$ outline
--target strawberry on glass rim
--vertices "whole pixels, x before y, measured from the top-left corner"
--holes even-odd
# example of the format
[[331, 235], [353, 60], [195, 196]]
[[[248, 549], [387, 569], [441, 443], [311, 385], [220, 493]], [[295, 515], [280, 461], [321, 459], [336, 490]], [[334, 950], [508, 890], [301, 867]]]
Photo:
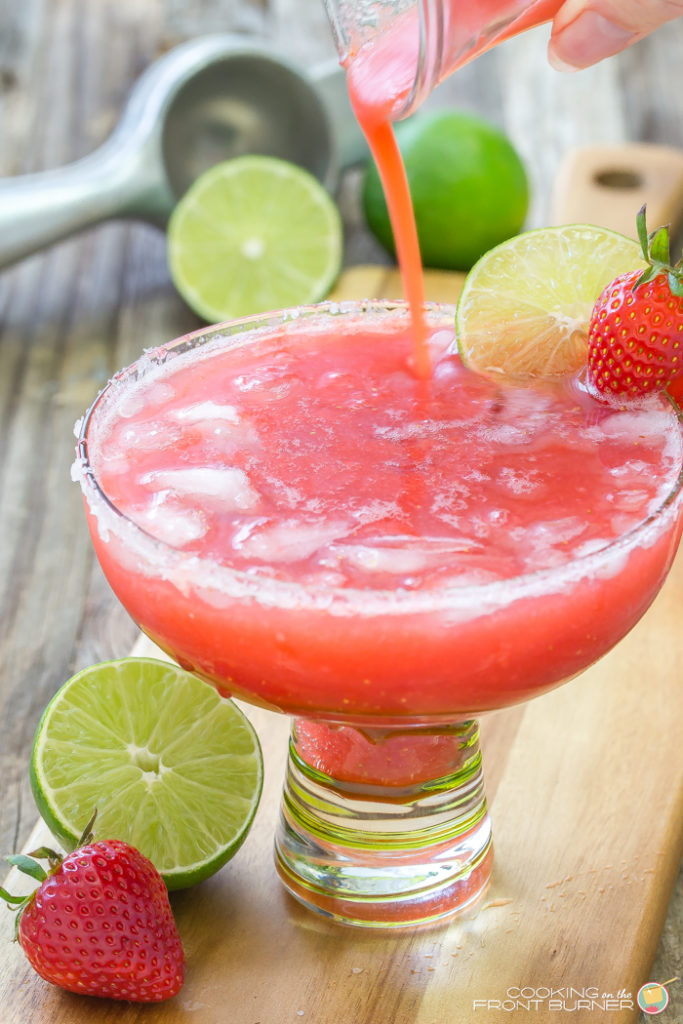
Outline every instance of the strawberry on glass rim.
[[[94, 814], [85, 830], [77, 849], [63, 857], [46, 846], [27, 854], [11, 855], [5, 859], [19, 870], [41, 883], [29, 896], [15, 896], [0, 887], [0, 898], [17, 911], [16, 936], [32, 967], [44, 980], [74, 993], [137, 1002], [158, 1002], [176, 995], [184, 983], [185, 957], [164, 881], [150, 860], [129, 844], [119, 840], [93, 841]], [[47, 860], [48, 870], [38, 863]]]
[[588, 382], [600, 395], [618, 398], [637, 398], [666, 388], [678, 399], [681, 394], [683, 367], [683, 260], [671, 266], [668, 227], [661, 227], [651, 233], [647, 232], [645, 205], [637, 215], [638, 238], [648, 267], [644, 270], [636, 269], [617, 276], [603, 291], [595, 304], [589, 325], [588, 344]]

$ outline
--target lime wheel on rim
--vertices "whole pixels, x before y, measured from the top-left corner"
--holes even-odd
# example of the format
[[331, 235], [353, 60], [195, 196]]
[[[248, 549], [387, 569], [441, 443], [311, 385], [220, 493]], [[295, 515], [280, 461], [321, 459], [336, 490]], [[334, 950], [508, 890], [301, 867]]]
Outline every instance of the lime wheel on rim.
[[456, 336], [461, 359], [472, 370], [491, 377], [525, 383], [542, 378], [558, 378], [580, 370], [587, 362], [588, 328], [592, 309], [604, 287], [621, 273], [646, 267], [638, 242], [610, 230], [590, 225], [575, 224], [526, 232], [510, 239], [485, 254], [468, 274], [456, 309]]

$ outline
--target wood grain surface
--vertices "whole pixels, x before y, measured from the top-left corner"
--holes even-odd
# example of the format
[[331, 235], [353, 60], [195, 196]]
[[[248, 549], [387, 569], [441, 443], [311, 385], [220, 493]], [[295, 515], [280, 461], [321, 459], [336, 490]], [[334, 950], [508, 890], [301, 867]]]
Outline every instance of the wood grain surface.
[[[509, 865], [496, 883], [501, 899], [513, 900], [481, 915], [496, 925], [430, 964], [429, 949], [398, 939], [358, 939], [365, 960], [340, 952], [346, 939], [304, 921], [275, 888], [263, 897], [295, 923], [287, 940], [262, 947], [243, 929], [245, 904], [255, 898], [247, 866], [271, 855], [259, 838], [270, 826], [265, 805], [257, 829], [224, 881], [209, 884], [197, 897], [224, 929], [232, 920], [239, 941], [230, 958], [207, 948], [208, 940], [191, 923], [190, 897], [181, 897], [177, 907], [193, 958], [219, 964], [226, 987], [208, 995], [190, 975], [185, 1002], [144, 1013], [151, 1020], [244, 1021], [355, 1020], [441, 1023], [466, 1021], [467, 1000], [505, 998], [481, 952], [486, 947], [516, 985], [592, 985], [585, 964], [624, 964], [599, 978], [610, 991], [682, 973], [680, 923], [683, 916], [681, 886], [661, 931], [678, 848], [672, 832], [680, 784], [681, 751], [666, 740], [672, 723], [681, 737], [680, 558], [670, 585], [644, 625], [592, 674], [518, 712], [490, 719], [487, 763], [499, 863]], [[38, 717], [51, 695], [72, 672], [93, 662], [128, 652], [137, 632], [109, 591], [91, 553], [77, 488], [69, 482], [74, 423], [112, 372], [149, 347], [198, 326], [169, 284], [163, 235], [145, 225], [122, 222], [103, 225], [0, 273], [0, 851], [17, 850], [27, 841], [37, 817], [28, 784], [27, 756]], [[235, 31], [266, 38], [300, 61], [317, 61], [334, 55], [322, 7], [316, 0], [28, 0], [0, 6], [0, 173], [12, 176], [57, 166], [88, 153], [111, 132], [135, 77], [169, 46], [205, 32]], [[683, 147], [682, 78], [683, 22], [675, 22], [614, 60], [576, 75], [559, 76], [544, 63], [545, 29], [513, 41], [457, 74], [430, 99], [429, 106], [452, 104], [480, 113], [507, 129], [526, 162], [533, 190], [529, 227], [549, 222], [551, 183], [571, 147], [628, 140]], [[84, 1003], [49, 992], [24, 970], [16, 948], [5, 943], [9, 915], [2, 919], [2, 1009], [17, 1021], [78, 1021]], [[347, 267], [388, 260], [366, 231], [358, 198], [359, 171], [347, 173], [338, 196], [344, 214]], [[561, 920], [566, 900], [583, 907], [551, 947], [536, 922]], [[134, 1021], [139, 1009], [87, 1003], [88, 1019]], [[524, 830], [546, 812], [545, 831], [556, 836], [563, 858], [543, 862], [549, 846]], [[625, 813], [621, 857], [609, 859], [602, 839], [620, 813]], [[641, 821], [662, 823], [672, 842], [655, 849], [654, 835], [635, 846]], [[663, 1024], [679, 1021], [683, 1002], [674, 984]], [[543, 733], [545, 706], [565, 726], [562, 737]], [[272, 970], [281, 958], [291, 983], [278, 990]], [[609, 773], [596, 777], [592, 757], [598, 745]], [[636, 925], [627, 912], [633, 901], [649, 909]], [[585, 849], [577, 822], [590, 821], [591, 848]], [[246, 971], [247, 996], [229, 987]], [[345, 982], [327, 969], [340, 956]], [[495, 1021], [489, 1011], [477, 1010], [472, 1020]], [[550, 955], [553, 970], [544, 976], [542, 954]], [[584, 1020], [619, 1020], [603, 1012]], [[503, 1019], [526, 1020], [521, 1009]], [[505, 815], [517, 813], [506, 832]], [[565, 790], [568, 772], [577, 785]], [[588, 691], [590, 713], [580, 697]]]

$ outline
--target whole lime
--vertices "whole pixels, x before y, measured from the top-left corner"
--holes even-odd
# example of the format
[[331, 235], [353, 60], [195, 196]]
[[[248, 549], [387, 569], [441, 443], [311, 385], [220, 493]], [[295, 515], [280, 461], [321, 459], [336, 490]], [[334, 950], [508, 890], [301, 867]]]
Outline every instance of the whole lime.
[[[431, 114], [417, 115], [396, 126], [397, 141], [403, 157], [414, 208], [423, 265], [436, 268], [467, 270], [489, 249], [517, 233], [523, 224], [528, 209], [529, 189], [525, 168], [514, 146], [502, 131], [477, 116], [458, 111], [437, 111]], [[363, 203], [368, 226], [387, 250], [395, 254], [393, 234], [378, 172], [371, 160], [366, 172], [363, 188]]]

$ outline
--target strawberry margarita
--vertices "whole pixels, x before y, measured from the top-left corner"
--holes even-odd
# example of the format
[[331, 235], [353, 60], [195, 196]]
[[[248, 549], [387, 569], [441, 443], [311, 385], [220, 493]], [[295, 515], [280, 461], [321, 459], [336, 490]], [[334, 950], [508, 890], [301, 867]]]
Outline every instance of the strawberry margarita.
[[253, 330], [228, 328], [153, 352], [115, 379], [91, 412], [81, 446], [80, 473], [96, 549], [115, 592], [141, 626], [182, 664], [231, 692], [282, 711], [362, 724], [444, 721], [522, 700], [576, 674], [612, 646], [637, 620], [660, 587], [678, 538], [674, 503], [682, 462], [678, 416], [662, 396], [623, 412], [596, 402], [576, 384], [523, 389], [493, 383], [464, 369], [455, 351], [451, 309], [433, 310], [426, 321], [433, 372], [428, 382], [415, 377], [412, 366], [413, 329], [403, 308], [333, 311], [267, 318]]

